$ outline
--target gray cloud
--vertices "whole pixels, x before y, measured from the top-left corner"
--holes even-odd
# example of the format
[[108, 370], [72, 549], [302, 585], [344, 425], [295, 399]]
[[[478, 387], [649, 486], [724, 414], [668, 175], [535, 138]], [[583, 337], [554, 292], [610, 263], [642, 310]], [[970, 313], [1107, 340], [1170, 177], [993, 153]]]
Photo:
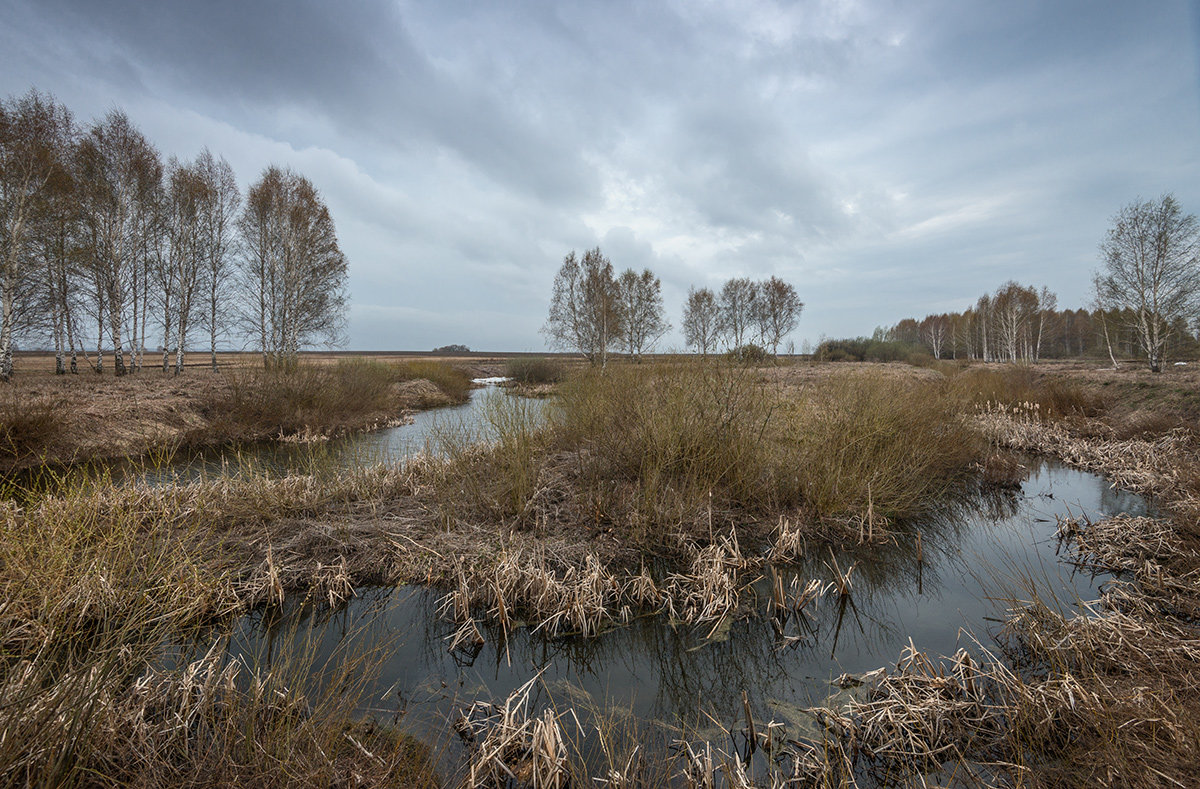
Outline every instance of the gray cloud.
[[724, 0], [706, 2], [505, 4], [466, 2], [114, 2], [0, 0], [0, 91], [49, 90], [87, 119], [115, 105], [125, 107], [166, 154], [190, 156], [205, 144], [227, 156], [247, 183], [269, 162], [286, 162], [311, 176], [328, 199], [351, 263], [351, 346], [361, 348], [425, 347], [459, 341], [480, 348], [536, 349], [554, 272], [566, 251], [600, 244], [619, 268], [649, 266], [661, 276], [673, 323], [689, 285], [718, 285], [730, 275], [779, 275], [794, 281], [807, 305], [797, 338], [862, 333], [905, 316], [965, 305], [1010, 277], [1052, 287], [1065, 305], [1084, 301], [1097, 243], [1112, 212], [1133, 197], [1173, 190], [1188, 209], [1200, 212], [1200, 76], [1197, 71], [1197, 18], [1184, 2], [1104, 7], [1085, 1], [1004, 3]]

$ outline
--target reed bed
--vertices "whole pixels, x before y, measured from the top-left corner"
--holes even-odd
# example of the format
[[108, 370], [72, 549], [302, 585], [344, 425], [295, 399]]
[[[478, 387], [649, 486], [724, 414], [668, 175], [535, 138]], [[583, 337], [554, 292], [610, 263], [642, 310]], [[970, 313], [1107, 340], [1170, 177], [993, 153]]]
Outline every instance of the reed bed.
[[[937, 661], [910, 649], [892, 674], [870, 681], [864, 697], [838, 709], [812, 711], [825, 725], [819, 740], [790, 739], [780, 724], [747, 719], [738, 750], [682, 740], [669, 760], [672, 780], [693, 786], [854, 785], [858, 779], [907, 780], [949, 764], [986, 763], [991, 775], [1036, 782], [1043, 776], [1113, 785], [1151, 785], [1158, 772], [1182, 781], [1200, 751], [1200, 725], [1179, 711], [1197, 707], [1199, 561], [1179, 513], [1200, 512], [1190, 438], [1182, 433], [1128, 439], [1077, 426], [1089, 411], [1067, 392], [996, 406], [998, 393], [954, 380], [915, 382], [852, 374], [784, 393], [764, 385], [745, 369], [715, 365], [666, 365], [575, 377], [566, 383], [544, 426], [517, 399], [498, 394], [489, 405], [490, 447], [446, 433], [447, 458], [422, 457], [406, 465], [274, 479], [218, 480], [158, 489], [82, 482], [0, 505], [0, 639], [9, 660], [0, 671], [0, 775], [24, 783], [50, 783], [111, 770], [112, 783], [198, 782], [210, 773], [230, 781], [388, 784], [391, 769], [423, 781], [411, 743], [327, 712], [277, 675], [211, 660], [164, 673], [145, 668], [166, 634], [298, 594], [339, 606], [362, 584], [423, 580], [448, 586], [443, 615], [459, 626], [448, 646], [465, 649], [482, 640], [490, 622], [506, 633], [522, 622], [549, 635], [594, 634], [639, 615], [656, 612], [712, 630], [746, 611], [746, 591], [765, 570], [771, 574], [769, 611], [797, 618], [826, 596], [853, 596], [854, 568], [830, 554], [829, 581], [783, 576], [763, 565], [819, 561], [830, 542], [879, 544], [898, 537], [910, 519], [978, 475], [992, 443], [1007, 449], [1051, 454], [1162, 499], [1174, 518], [1060, 523], [1060, 532], [1075, 561], [1122, 575], [1086, 615], [1069, 617], [1042, 604], [1015, 606], [1001, 639], [1005, 661], [965, 653]], [[533, 711], [526, 695], [466, 717], [474, 743], [469, 785], [560, 786], [581, 781], [563, 711]], [[631, 746], [612, 750], [602, 785], [636, 785], [657, 756]], [[1069, 773], [1088, 748], [1103, 753], [1107, 770]], [[70, 753], [66, 744], [81, 736], [90, 749]], [[1016, 386], [1003, 399], [1029, 394]]]

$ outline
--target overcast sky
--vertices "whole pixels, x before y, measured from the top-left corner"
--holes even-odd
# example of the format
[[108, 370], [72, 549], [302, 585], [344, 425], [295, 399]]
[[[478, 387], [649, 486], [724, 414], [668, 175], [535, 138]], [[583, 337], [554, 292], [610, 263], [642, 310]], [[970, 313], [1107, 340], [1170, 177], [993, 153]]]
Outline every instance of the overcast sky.
[[[1073, 1], [819, 2], [530, 3], [510, 2], [125, 2], [0, 0], [0, 94], [48, 90], [86, 121], [116, 106], [125, 110], [164, 154], [190, 158], [206, 145], [232, 162], [244, 187], [270, 163], [287, 164], [309, 176], [326, 197], [350, 264], [351, 349], [422, 349], [458, 342], [479, 350], [539, 350], [552, 281], [564, 253], [599, 245], [618, 268], [650, 266], [662, 279], [668, 315], [675, 325], [689, 285], [717, 287], [730, 276], [779, 276], [795, 284], [806, 306], [794, 341], [862, 334], [905, 317], [962, 308], [1009, 279], [1052, 288], [1066, 307], [1084, 304], [1107, 221], [1123, 203], [1172, 190], [1188, 212], [1200, 213], [1200, 17], [1194, 3]], [[674, 331], [664, 345], [683, 344]]]

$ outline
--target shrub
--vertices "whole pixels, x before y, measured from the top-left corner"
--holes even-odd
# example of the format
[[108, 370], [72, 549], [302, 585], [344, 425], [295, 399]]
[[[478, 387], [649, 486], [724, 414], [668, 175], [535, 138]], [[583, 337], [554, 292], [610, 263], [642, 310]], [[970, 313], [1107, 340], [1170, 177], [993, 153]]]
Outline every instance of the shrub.
[[228, 372], [228, 386], [223, 390], [216, 390], [200, 410], [213, 421], [212, 432], [230, 441], [301, 432], [329, 433], [361, 426], [362, 420], [374, 414], [390, 411], [392, 406], [392, 384], [396, 378], [392, 366], [370, 360], [350, 359], [329, 367], [297, 366], [293, 368], [239, 369]]
[[981, 439], [965, 424], [943, 382], [907, 380], [872, 372], [840, 375], [817, 384], [789, 409], [787, 435], [796, 445], [786, 453], [797, 470], [803, 501], [819, 516], [875, 514], [889, 519], [914, 517], [961, 482], [982, 450]]
[[548, 384], [561, 382], [566, 376], [566, 370], [563, 364], [555, 360], [543, 358], [515, 358], [507, 361], [505, 368], [505, 375], [514, 381], [524, 384]]
[[759, 345], [751, 343], [743, 345], [729, 351], [726, 355], [732, 360], [744, 364], [755, 364], [764, 362], [771, 358], [770, 354], [766, 349]]
[[934, 366], [934, 360], [923, 346], [897, 341], [886, 341], [863, 337], [825, 340], [817, 348], [813, 356], [814, 360], [821, 361], [892, 362], [905, 362], [919, 366]]
[[714, 522], [736, 525], [802, 507], [817, 520], [866, 518], [872, 523], [917, 516], [966, 479], [982, 456], [983, 442], [959, 412], [962, 404], [943, 380], [916, 381], [876, 372], [842, 375], [820, 382], [795, 397], [766, 385], [755, 371], [721, 360], [588, 369], [564, 382], [549, 409], [548, 423], [540, 428], [525, 414], [511, 413], [523, 399], [500, 396], [488, 420], [505, 426], [495, 444], [472, 451], [460, 440], [438, 488], [445, 507], [460, 516], [467, 510], [539, 526], [549, 521], [617, 527], [636, 543], [659, 545], [681, 530], [699, 536]]

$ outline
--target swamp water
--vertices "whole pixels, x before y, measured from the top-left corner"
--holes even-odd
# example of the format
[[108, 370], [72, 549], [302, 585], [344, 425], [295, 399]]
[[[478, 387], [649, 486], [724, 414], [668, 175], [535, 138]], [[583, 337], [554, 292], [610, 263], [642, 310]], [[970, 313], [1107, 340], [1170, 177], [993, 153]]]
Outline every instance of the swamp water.
[[[479, 388], [471, 390], [469, 402], [415, 412], [404, 424], [373, 430], [357, 432], [331, 439], [307, 442], [263, 441], [234, 446], [181, 451], [160, 456], [153, 455], [129, 461], [103, 461], [81, 464], [76, 468], [86, 476], [103, 474], [117, 480], [134, 480], [155, 486], [172, 485], [225, 477], [279, 476], [328, 472], [382, 463], [398, 463], [419, 453], [434, 449], [439, 440], [488, 440], [490, 428], [488, 420], [490, 399], [507, 396], [499, 386], [505, 378], [482, 378], [473, 380]], [[521, 407], [531, 419], [540, 419], [548, 401], [522, 398]]]
[[[1145, 513], [1148, 505], [1140, 497], [1111, 489], [1101, 477], [1054, 463], [1028, 459], [1029, 474], [1018, 491], [992, 496], [908, 527], [897, 543], [836, 555], [818, 553], [801, 566], [779, 571], [785, 582], [834, 581], [833, 566], [852, 569], [852, 593], [845, 599], [831, 593], [809, 604], [802, 619], [792, 618], [781, 637], [769, 615], [770, 583], [763, 577], [743, 598], [745, 611], [718, 624], [683, 625], [662, 615], [641, 617], [592, 637], [549, 637], [521, 626], [509, 633], [487, 632], [485, 643], [467, 652], [446, 651], [454, 625], [438, 615], [442, 592], [419, 586], [360, 590], [341, 608], [293, 603], [257, 610], [219, 629], [216, 647], [256, 668], [301, 667], [293, 682], [318, 692], [361, 654], [366, 667], [348, 698], [360, 711], [429, 743], [445, 776], [457, 775], [465, 749], [452, 723], [476, 700], [498, 702], [536, 676], [530, 698], [531, 716], [547, 706], [573, 710], [581, 725], [572, 736], [597, 776], [605, 765], [594, 727], [602, 720], [643, 744], [642, 753], [651, 760], [677, 739], [708, 739], [728, 749], [728, 732], [744, 725], [743, 692], [760, 728], [769, 720], [783, 723], [790, 738], [819, 733], [804, 707], [834, 705], [860, 690], [838, 688], [833, 679], [894, 665], [909, 642], [932, 655], [951, 655], [958, 647], [988, 646], [1009, 598], [1026, 599], [1032, 586], [1040, 598], [1067, 606], [1096, 597], [1107, 576], [1081, 573], [1057, 559], [1056, 517]], [[464, 405], [417, 413], [409, 424], [307, 446], [270, 444], [182, 457], [111, 473], [163, 485], [228, 475], [306, 473], [316, 468], [345, 468], [372, 462], [397, 462], [435, 446], [439, 437], [488, 439], [491, 398], [507, 397], [489, 381]], [[168, 663], [197, 658], [215, 644], [210, 637], [182, 647]], [[522, 400], [532, 418], [539, 418], [545, 402]]]
[[759, 727], [772, 720], [784, 723], [790, 738], [818, 732], [804, 707], [837, 704], [856, 689], [840, 690], [832, 681], [844, 673], [857, 674], [894, 664], [909, 643], [934, 655], [991, 645], [990, 634], [1012, 598], [1026, 599], [1032, 585], [1043, 600], [1066, 606], [1094, 598], [1108, 576], [1080, 573], [1057, 558], [1056, 516], [1099, 517], [1121, 513], [1144, 514], [1147, 504], [1141, 497], [1111, 489], [1102, 478], [1055, 463], [1028, 460], [1030, 474], [1019, 490], [937, 520], [911, 526], [923, 534], [918, 555], [915, 539], [840, 555], [819, 555], [791, 571], [804, 583], [810, 579], [833, 580], [832, 566], [853, 567], [851, 596], [826, 595], [806, 609], [806, 625], [798, 628], [794, 619], [782, 640], [768, 615], [769, 585], [765, 578], [754, 586], [746, 613], [717, 626], [675, 624], [662, 615], [643, 617], [595, 636], [550, 638], [520, 626], [507, 635], [488, 632], [486, 643], [468, 652], [448, 653], [447, 643], [454, 626], [438, 616], [439, 592], [415, 585], [391, 589], [359, 589], [352, 600], [336, 610], [309, 604], [259, 610], [237, 621], [229, 638], [227, 652], [260, 666], [301, 650], [312, 658], [315, 677], [338, 656], [375, 649], [375, 666], [358, 701], [361, 710], [429, 742], [449, 775], [464, 751], [450, 725], [476, 699], [498, 702], [536, 675], [530, 714], [547, 706], [576, 712], [582, 749], [598, 770], [604, 763], [594, 730], [597, 720], [617, 721], [641, 743], [649, 759], [681, 736], [731, 746], [726, 731], [744, 726], [743, 692]]

